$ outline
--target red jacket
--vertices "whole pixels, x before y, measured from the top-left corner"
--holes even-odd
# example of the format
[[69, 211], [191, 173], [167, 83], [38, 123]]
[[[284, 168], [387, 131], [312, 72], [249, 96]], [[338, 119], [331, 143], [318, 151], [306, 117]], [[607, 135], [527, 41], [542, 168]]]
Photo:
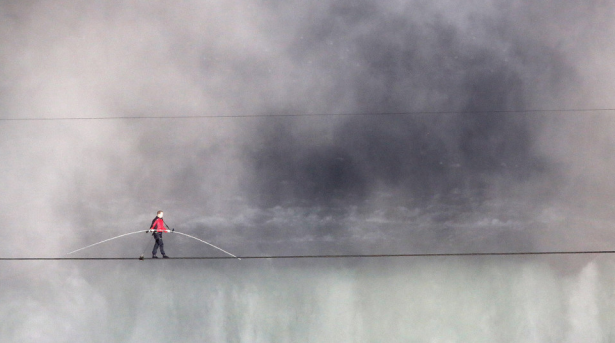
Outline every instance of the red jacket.
[[165, 225], [163, 219], [161, 218], [156, 217], [152, 222], [152, 224], [150, 228], [150, 230], [154, 230], [157, 232], [168, 232], [168, 231], [165, 227]]

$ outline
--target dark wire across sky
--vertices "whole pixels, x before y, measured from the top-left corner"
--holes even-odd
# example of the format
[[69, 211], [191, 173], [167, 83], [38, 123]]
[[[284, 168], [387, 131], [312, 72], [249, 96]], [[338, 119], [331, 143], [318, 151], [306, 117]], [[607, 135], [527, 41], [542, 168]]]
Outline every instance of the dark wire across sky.
[[172, 120], [187, 119], [229, 118], [259, 118], [300, 117], [324, 117], [345, 116], [349, 117], [354, 116], [401, 116], [424, 115], [476, 114], [529, 114], [552, 113], [581, 113], [604, 112], [614, 112], [615, 108], [595, 108], [591, 109], [538, 109], [516, 110], [496, 110], [474, 111], [418, 111], [396, 112], [367, 112], [345, 113], [298, 113], [254, 114], [216, 115], [217, 114], [205, 115], [180, 115], [174, 116], [170, 115], [160, 116], [128, 116], [106, 117], [42, 117], [8, 118], [0, 118], [0, 121], [66, 121], [89, 120], [135, 120], [158, 119]]
[[[586, 251], [549, 251], [527, 252], [490, 252], [448, 253], [431, 253], [397, 254], [351, 254], [329, 255], [281, 255], [259, 256], [243, 256], [233, 257], [229, 256], [213, 257], [177, 257], [169, 258], [169, 260], [236, 260], [275, 259], [324, 259], [347, 258], [381, 258], [426, 257], [468, 257], [509, 256], [529, 256], [552, 255], [579, 255], [602, 254], [615, 254], [615, 250], [590, 250]], [[83, 260], [87, 261], [92, 260], [138, 260], [141, 258], [135, 257], [0, 257], [0, 261], [68, 261], [72, 260], [76, 261]], [[145, 260], [156, 260], [154, 259], [146, 258]]]

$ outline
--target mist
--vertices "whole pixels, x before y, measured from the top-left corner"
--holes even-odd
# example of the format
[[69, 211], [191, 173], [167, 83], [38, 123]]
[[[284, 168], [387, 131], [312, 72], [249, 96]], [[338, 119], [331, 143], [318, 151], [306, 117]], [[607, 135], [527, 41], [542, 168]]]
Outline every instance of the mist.
[[[165, 210], [165, 221], [177, 230], [206, 239], [239, 256], [261, 255], [376, 254], [610, 250], [615, 184], [611, 175], [615, 161], [613, 150], [613, 5], [602, 1], [576, 2], [477, 1], [465, 4], [448, 1], [182, 1], [132, 1], [84, 3], [68, 1], [0, 1], [0, 116], [2, 257], [60, 257], [73, 250], [116, 235], [148, 228], [157, 210]], [[244, 342], [267, 341], [473, 341], [609, 341], [612, 308], [608, 305], [613, 272], [607, 257], [558, 259], [433, 260], [234, 262], [105, 263], [75, 262], [1, 262], [3, 298], [9, 313], [0, 328], [5, 341], [133, 341], [204, 340]], [[78, 257], [148, 257], [153, 241], [143, 233], [84, 250]], [[165, 235], [165, 248], [170, 256], [219, 256], [221, 252], [183, 237]], [[143, 292], [151, 285], [162, 298]], [[425, 320], [420, 329], [407, 326]], [[150, 332], [165, 325], [158, 335]]]
[[12, 315], [2, 323], [3, 336], [12, 340], [50, 342], [60, 340], [137, 342], [145, 339], [160, 341], [181, 339], [187, 341], [262, 342], [301, 342], [333, 340], [348, 342], [391, 341], [547, 342], [608, 341], [612, 339], [612, 296], [613, 269], [608, 258], [588, 261], [577, 275], [559, 275], [543, 259], [497, 259], [491, 260], [431, 260], [399, 261], [388, 259], [358, 264], [336, 261], [283, 264], [260, 261], [202, 263], [198, 262], [163, 264], [149, 260], [113, 262], [103, 261], [76, 262], [70, 267], [58, 265], [56, 271], [63, 281], [49, 284], [42, 290], [32, 284], [28, 288], [3, 291], [3, 305]]

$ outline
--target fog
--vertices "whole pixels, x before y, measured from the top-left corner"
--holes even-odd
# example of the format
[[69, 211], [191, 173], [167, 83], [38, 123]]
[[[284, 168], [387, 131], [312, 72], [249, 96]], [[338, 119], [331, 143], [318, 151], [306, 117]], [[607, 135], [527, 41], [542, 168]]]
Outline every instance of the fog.
[[[0, 1], [0, 116], [2, 257], [61, 257], [70, 251], [121, 234], [148, 228], [157, 210], [165, 210], [165, 221], [176, 230], [205, 239], [239, 256], [261, 255], [378, 254], [610, 250], [615, 184], [611, 176], [615, 160], [613, 146], [613, 5], [602, 1], [577, 2], [477, 1], [461, 5], [453, 1], [182, 1], [104, 1], [89, 3], [66, 1]], [[229, 341], [234, 342], [369, 341], [519, 341], [610, 341], [612, 268], [608, 255], [556, 258], [395, 259], [327, 261], [137, 261], [133, 262], [1, 261], [2, 299], [7, 310], [0, 325], [1, 341]], [[135, 234], [79, 252], [78, 257], [148, 257], [153, 241], [148, 235]], [[222, 256], [221, 252], [184, 236], [165, 235], [165, 249], [171, 257]]]
[[181, 340], [185, 341], [264, 342], [303, 342], [320, 341], [367, 342], [376, 341], [399, 342], [415, 341], [426, 342], [546, 342], [611, 341], [613, 333], [609, 328], [613, 324], [612, 287], [614, 275], [609, 257], [585, 261], [585, 266], [573, 275], [558, 274], [544, 260], [529, 258], [496, 258], [491, 260], [470, 259], [453, 261], [444, 259], [403, 261], [386, 259], [360, 264], [336, 261], [305, 262], [284, 264], [264, 261], [215, 261], [205, 265], [201, 262], [159, 261], [88, 261], [54, 266], [54, 276], [36, 284], [31, 281], [27, 287], [6, 289], [3, 293], [3, 307], [9, 312], [2, 324], [4, 341], [80, 341], [95, 342], [112, 341], [125, 342]]

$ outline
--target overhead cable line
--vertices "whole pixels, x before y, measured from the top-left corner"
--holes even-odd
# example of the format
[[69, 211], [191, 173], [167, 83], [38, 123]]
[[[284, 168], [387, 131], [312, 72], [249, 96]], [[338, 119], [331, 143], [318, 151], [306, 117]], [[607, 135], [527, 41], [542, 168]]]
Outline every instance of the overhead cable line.
[[0, 122], [56, 121], [93, 121], [116, 120], [169, 120], [192, 119], [201, 119], [264, 118], [297, 117], [334, 117], [371, 116], [402, 116], [425, 115], [475, 114], [516, 114], [549, 113], [567, 113], [614, 112], [615, 108], [595, 108], [591, 109], [538, 109], [516, 110], [495, 110], [473, 111], [417, 111], [395, 112], [365, 112], [343, 113], [294, 113], [262, 114], [208, 115], [183, 115], [173, 116], [169, 115], [161, 116], [127, 116], [105, 117], [36, 117], [14, 118], [0, 118]]
[[[455, 253], [424, 253], [402, 254], [343, 254], [321, 255], [277, 255], [255, 256], [243, 256], [233, 257], [229, 256], [213, 257], [175, 257], [169, 259], [171, 260], [222, 260], [237, 259], [246, 260], [269, 259], [328, 259], [351, 258], [392, 258], [415, 257], [474, 257], [501, 256], [530, 256], [553, 255], [579, 255], [602, 254], [615, 254], [615, 250], [597, 250], [593, 251], [559, 251], [525, 252], [483, 252]], [[0, 257], [0, 261], [67, 261], [71, 260], [76, 261], [111, 260], [139, 260], [139, 257]]]

